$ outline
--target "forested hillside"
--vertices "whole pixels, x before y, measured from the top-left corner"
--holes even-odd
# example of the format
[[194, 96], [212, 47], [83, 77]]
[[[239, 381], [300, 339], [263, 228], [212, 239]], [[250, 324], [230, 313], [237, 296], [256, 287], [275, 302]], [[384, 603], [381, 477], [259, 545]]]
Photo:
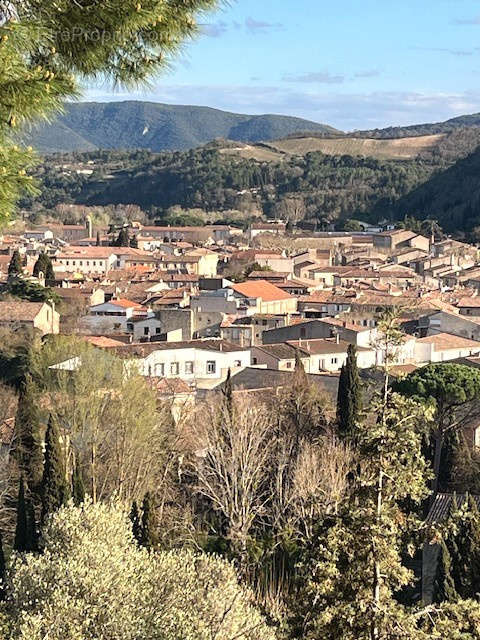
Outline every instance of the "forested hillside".
[[[476, 195], [480, 190], [475, 172], [479, 153], [475, 151], [480, 141], [480, 128], [457, 130], [440, 138], [434, 147], [423, 150], [417, 157], [404, 159], [357, 157], [349, 155], [327, 155], [317, 151], [300, 155], [271, 153], [272, 161], [260, 161], [252, 157], [244, 157], [233, 143], [217, 142], [195, 150], [167, 153], [103, 151], [48, 156], [36, 172], [41, 184], [41, 195], [36, 199], [25, 199], [21, 204], [27, 211], [38, 212], [53, 209], [57, 204], [69, 203], [97, 205], [137, 204], [155, 219], [164, 219], [169, 208], [178, 206], [183, 209], [209, 212], [210, 218], [216, 220], [228, 219], [231, 211], [238, 211], [248, 218], [274, 215], [291, 219], [294, 223], [307, 222], [322, 226], [340, 219], [361, 218], [374, 221], [381, 217], [403, 218], [406, 214], [436, 218], [447, 231], [469, 231], [478, 224]], [[266, 152], [266, 148], [260, 145], [248, 148]]]
[[298, 131], [308, 131], [333, 134], [340, 133], [332, 127], [299, 118], [273, 115], [242, 115], [205, 107], [168, 105], [142, 101], [126, 101], [107, 103], [73, 103], [66, 105], [65, 112], [52, 123], [42, 124], [23, 134], [23, 140], [42, 152], [90, 151], [96, 149], [149, 149], [153, 151], [190, 149], [204, 144], [218, 137], [250, 142], [276, 139]]

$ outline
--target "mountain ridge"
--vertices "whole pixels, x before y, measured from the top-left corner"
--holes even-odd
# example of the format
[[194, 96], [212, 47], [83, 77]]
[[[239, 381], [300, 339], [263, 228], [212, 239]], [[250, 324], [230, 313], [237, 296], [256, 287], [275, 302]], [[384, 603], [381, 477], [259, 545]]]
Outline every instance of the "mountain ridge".
[[21, 136], [22, 142], [32, 145], [41, 153], [80, 151], [91, 151], [99, 149], [148, 149], [154, 152], [165, 151], [181, 151], [201, 146], [217, 138], [226, 138], [241, 142], [254, 142], [274, 140], [298, 132], [308, 131], [323, 134], [338, 135], [343, 133], [333, 127], [295, 117], [271, 114], [253, 115], [234, 113], [212, 108], [186, 105], [169, 105], [160, 103], [139, 101], [123, 101], [119, 102], [82, 102], [65, 104], [65, 113], [58, 116], [54, 122], [38, 124]]

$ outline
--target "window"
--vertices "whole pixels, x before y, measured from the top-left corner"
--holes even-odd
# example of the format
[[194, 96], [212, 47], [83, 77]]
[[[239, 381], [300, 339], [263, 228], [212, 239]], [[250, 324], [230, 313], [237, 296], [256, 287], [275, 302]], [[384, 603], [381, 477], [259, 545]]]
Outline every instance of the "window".
[[185, 364], [185, 374], [191, 375], [192, 373], [193, 375], [193, 368], [194, 364], [193, 361], [186, 361]]
[[170, 374], [173, 375], [178, 375], [179, 373], [179, 363], [175, 362], [170, 364]]
[[126, 326], [128, 331], [132, 331], [134, 330], [134, 326], [133, 323], [127, 323], [127, 325]]
[[254, 365], [258, 364], [258, 359], [255, 357], [253, 357], [253, 363]]
[[146, 327], [144, 327], [144, 335], [149, 335], [150, 330], [148, 326]]
[[206, 370], [208, 375], [209, 374], [215, 374], [216, 370], [216, 362], [214, 361], [207, 361]]
[[338, 362], [338, 358], [334, 357], [336, 358], [332, 358], [331, 360], [331, 364], [337, 364]]
[[164, 363], [157, 363], [155, 366], [155, 375], [158, 377], [163, 377], [165, 374], [165, 367]]
[[160, 327], [156, 327], [155, 332], [157, 335], [161, 333], [161, 329]]
[[267, 320], [263, 320], [262, 323], [263, 326], [266, 326], [267, 324]]
[[292, 363], [290, 362], [286, 362], [286, 368], [290, 369], [292, 367]]

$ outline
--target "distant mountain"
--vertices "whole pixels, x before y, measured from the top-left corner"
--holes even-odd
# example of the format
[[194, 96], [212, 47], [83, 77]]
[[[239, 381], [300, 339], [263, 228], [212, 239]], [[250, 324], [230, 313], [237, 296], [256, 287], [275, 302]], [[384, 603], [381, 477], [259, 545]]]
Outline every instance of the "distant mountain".
[[419, 124], [401, 127], [395, 126], [379, 129], [360, 131], [347, 135], [353, 135], [365, 138], [400, 138], [412, 136], [419, 136], [449, 133], [462, 128], [473, 128], [480, 127], [480, 113], [475, 114], [458, 116], [443, 122]]
[[329, 126], [289, 116], [267, 115], [252, 116], [226, 112], [208, 107], [179, 106], [137, 101], [107, 103], [74, 103], [66, 105], [66, 111], [52, 123], [39, 125], [22, 136], [22, 140], [44, 153], [78, 151], [91, 151], [97, 149], [149, 149], [153, 151], [176, 150], [185, 150], [197, 147], [218, 138], [226, 138], [236, 141], [248, 142], [269, 141], [287, 136], [296, 132], [305, 131], [335, 135], [342, 133]]

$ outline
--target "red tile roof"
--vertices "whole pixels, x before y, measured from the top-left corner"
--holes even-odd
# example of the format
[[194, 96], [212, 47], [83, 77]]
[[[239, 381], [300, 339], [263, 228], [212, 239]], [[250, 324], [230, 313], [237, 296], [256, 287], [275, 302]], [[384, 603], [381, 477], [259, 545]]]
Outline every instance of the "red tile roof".
[[273, 284], [264, 280], [260, 280], [258, 281], [249, 281], [242, 283], [230, 285], [230, 288], [236, 292], [248, 298], [258, 298], [266, 302], [293, 298], [292, 296]]

